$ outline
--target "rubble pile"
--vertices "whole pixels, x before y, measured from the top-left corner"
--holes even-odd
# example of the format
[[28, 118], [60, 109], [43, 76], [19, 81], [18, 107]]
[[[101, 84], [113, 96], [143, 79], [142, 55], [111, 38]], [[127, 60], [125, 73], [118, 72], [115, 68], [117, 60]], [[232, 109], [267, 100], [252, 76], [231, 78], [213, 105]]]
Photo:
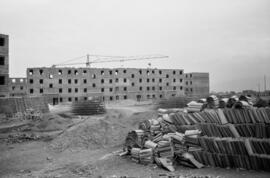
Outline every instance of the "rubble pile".
[[26, 109], [26, 111], [22, 112], [18, 112], [14, 114], [14, 117], [21, 120], [32, 120], [34, 121], [41, 120], [42, 116], [42, 114], [39, 110], [35, 110], [32, 108], [28, 108], [30, 109]]
[[[139, 124], [139, 130], [131, 131], [126, 138], [125, 149], [128, 155], [136, 154], [136, 162], [141, 163], [141, 159], [143, 155], [144, 150], [148, 149], [148, 158], [151, 153], [150, 148], [152, 151], [152, 159], [148, 159], [148, 163], [154, 162], [170, 171], [174, 170], [173, 165], [178, 164], [196, 168], [200, 168], [204, 165], [227, 168], [239, 168], [270, 171], [270, 154], [269, 150], [270, 142], [270, 108], [245, 108], [239, 109], [206, 109], [201, 112], [186, 113], [181, 111], [170, 113], [162, 114], [155, 119], [148, 120], [144, 121]], [[136, 151], [134, 152], [134, 147]]]
[[18, 133], [16, 134], [8, 135], [8, 138], [5, 139], [7, 144], [21, 143], [24, 142], [36, 140], [40, 139], [40, 137], [34, 134], [28, 133], [21, 133], [23, 134]]

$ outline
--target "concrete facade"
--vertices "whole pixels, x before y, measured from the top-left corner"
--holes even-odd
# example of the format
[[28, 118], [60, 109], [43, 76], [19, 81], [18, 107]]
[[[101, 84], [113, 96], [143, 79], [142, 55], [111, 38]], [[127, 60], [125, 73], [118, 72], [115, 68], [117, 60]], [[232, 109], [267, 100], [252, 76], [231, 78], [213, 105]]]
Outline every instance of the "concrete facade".
[[26, 96], [27, 94], [27, 79], [25, 78], [10, 78], [9, 81], [9, 94], [11, 97], [15, 97]]
[[8, 35], [6, 35], [0, 34], [0, 97], [8, 97], [9, 95], [9, 75], [9, 39]]
[[150, 99], [154, 99], [167, 98], [175, 96], [184, 96], [184, 71], [181, 69], [147, 69], [125, 68], [118, 68], [114, 69], [104, 68], [27, 68], [27, 83], [28, 89], [27, 93], [31, 96], [46, 96], [50, 101], [50, 103], [67, 102], [80, 100], [95, 96], [101, 96], [106, 101], [110, 101], [127, 99], [131, 99], [140, 101]]
[[191, 73], [186, 73], [185, 76], [185, 95], [193, 97], [206, 97], [208, 96], [210, 91], [209, 86], [209, 73], [205, 73], [193, 72]]

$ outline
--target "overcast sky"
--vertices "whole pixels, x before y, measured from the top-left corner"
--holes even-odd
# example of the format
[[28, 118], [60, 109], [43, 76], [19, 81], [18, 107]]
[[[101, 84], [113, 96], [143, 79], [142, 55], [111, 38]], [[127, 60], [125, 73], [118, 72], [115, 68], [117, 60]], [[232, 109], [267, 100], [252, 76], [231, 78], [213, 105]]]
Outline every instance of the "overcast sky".
[[258, 83], [263, 90], [263, 76], [267, 75], [267, 86], [270, 90], [270, 0], [106, 0], [0, 0], [0, 33], [9, 35], [10, 41], [10, 77], [25, 77], [26, 67], [36, 67], [47, 66], [87, 54], [114, 55], [138, 55], [159, 54], [168, 55], [169, 59], [149, 60], [120, 63], [94, 64], [94, 67], [148, 67], [147, 63], [151, 62], [152, 67], [184, 69], [185, 72], [210, 72], [210, 91], [240, 91], [244, 89], [258, 89]]

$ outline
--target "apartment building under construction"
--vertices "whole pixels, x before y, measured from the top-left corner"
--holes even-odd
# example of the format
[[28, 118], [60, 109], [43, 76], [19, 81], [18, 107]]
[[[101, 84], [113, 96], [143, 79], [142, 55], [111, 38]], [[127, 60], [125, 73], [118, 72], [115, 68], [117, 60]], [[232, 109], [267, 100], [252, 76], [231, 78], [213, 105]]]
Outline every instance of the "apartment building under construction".
[[44, 67], [28, 68], [26, 72], [26, 78], [9, 78], [8, 71], [8, 36], [4, 36], [6, 41], [4, 44], [4, 50], [0, 50], [0, 56], [4, 56], [5, 61], [4, 62], [5, 66], [1, 68], [0, 75], [3, 79], [0, 78], [5, 84], [0, 85], [0, 95], [2, 92], [2, 96], [18, 97], [25, 96], [45, 96], [49, 102], [55, 104], [63, 102], [71, 102], [81, 100], [85, 100], [91, 97], [100, 97], [105, 101], [112, 101], [130, 99], [140, 101], [152, 99], [160, 99], [186, 95], [190, 96], [203, 97], [209, 94], [209, 73], [191, 73], [185, 74], [183, 69], [175, 69], [137, 68], [94, 68], [86, 67], [82, 68], [68, 67]]

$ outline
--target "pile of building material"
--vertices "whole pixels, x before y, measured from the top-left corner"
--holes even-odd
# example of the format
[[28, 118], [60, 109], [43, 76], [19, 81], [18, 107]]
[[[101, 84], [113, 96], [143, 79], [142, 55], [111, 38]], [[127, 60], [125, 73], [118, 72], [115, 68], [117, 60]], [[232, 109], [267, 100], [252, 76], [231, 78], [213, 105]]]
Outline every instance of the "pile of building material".
[[105, 113], [105, 103], [100, 100], [87, 100], [83, 101], [83, 100], [81, 101], [73, 102], [71, 108], [72, 111], [71, 112], [75, 115], [90, 115], [101, 114]]
[[205, 103], [192, 101], [188, 103], [187, 106], [188, 106], [187, 109], [188, 112], [198, 112], [202, 110], [203, 106], [203, 104]]
[[207, 97], [206, 101], [207, 99], [207, 107], [210, 108], [218, 108], [219, 104], [219, 100], [217, 96], [213, 95], [212, 95], [208, 97]]
[[[133, 147], [137, 150], [136, 154], [137, 162], [140, 163], [141, 155], [141, 151], [148, 150], [148, 163], [154, 162], [170, 171], [173, 171], [172, 163], [177, 163], [186, 166], [200, 168], [206, 165], [221, 167], [241, 168], [248, 169], [263, 170], [270, 171], [270, 154], [269, 150], [270, 142], [270, 108], [256, 108], [230, 109], [207, 109], [201, 112], [187, 113], [181, 112], [163, 114], [157, 118], [142, 122], [139, 126], [140, 130], [133, 131], [128, 134], [125, 145], [128, 155], [134, 153]], [[152, 155], [153, 159], [150, 159], [151, 151], [148, 149], [152, 149]]]
[[179, 164], [186, 165], [193, 167], [201, 168], [203, 165], [198, 162], [194, 159], [193, 155], [189, 154], [189, 150], [194, 150], [194, 147], [198, 147], [197, 144], [199, 143], [195, 138], [200, 135], [200, 131], [196, 130], [190, 130], [183, 133], [178, 132], [171, 119], [171, 114], [162, 114], [164, 115], [157, 117], [159, 118], [144, 121], [139, 124], [139, 129], [131, 131], [127, 135], [124, 148], [133, 161], [143, 164], [148, 164], [155, 163], [160, 166], [170, 171], [174, 171], [173, 163], [175, 158]]
[[200, 137], [198, 139], [201, 150], [190, 151], [196, 160], [206, 165], [221, 167], [241, 168], [248, 169], [263, 170], [270, 171], [270, 154], [267, 150], [270, 142], [270, 108], [252, 108], [246, 109], [227, 109], [207, 110], [192, 115], [188, 114], [189, 117], [185, 117], [185, 119], [189, 119], [193, 121], [188, 123], [195, 125], [202, 132]]
[[248, 108], [252, 108], [253, 106], [252, 98], [243, 95], [239, 96], [241, 97], [233, 96], [229, 98], [218, 98], [217, 96], [213, 95], [210, 96], [206, 98], [208, 99], [201, 99], [197, 101], [192, 101], [187, 104], [186, 111], [190, 113], [197, 112], [199, 112], [205, 109], [209, 109], [226, 108], [232, 108], [241, 109]]

